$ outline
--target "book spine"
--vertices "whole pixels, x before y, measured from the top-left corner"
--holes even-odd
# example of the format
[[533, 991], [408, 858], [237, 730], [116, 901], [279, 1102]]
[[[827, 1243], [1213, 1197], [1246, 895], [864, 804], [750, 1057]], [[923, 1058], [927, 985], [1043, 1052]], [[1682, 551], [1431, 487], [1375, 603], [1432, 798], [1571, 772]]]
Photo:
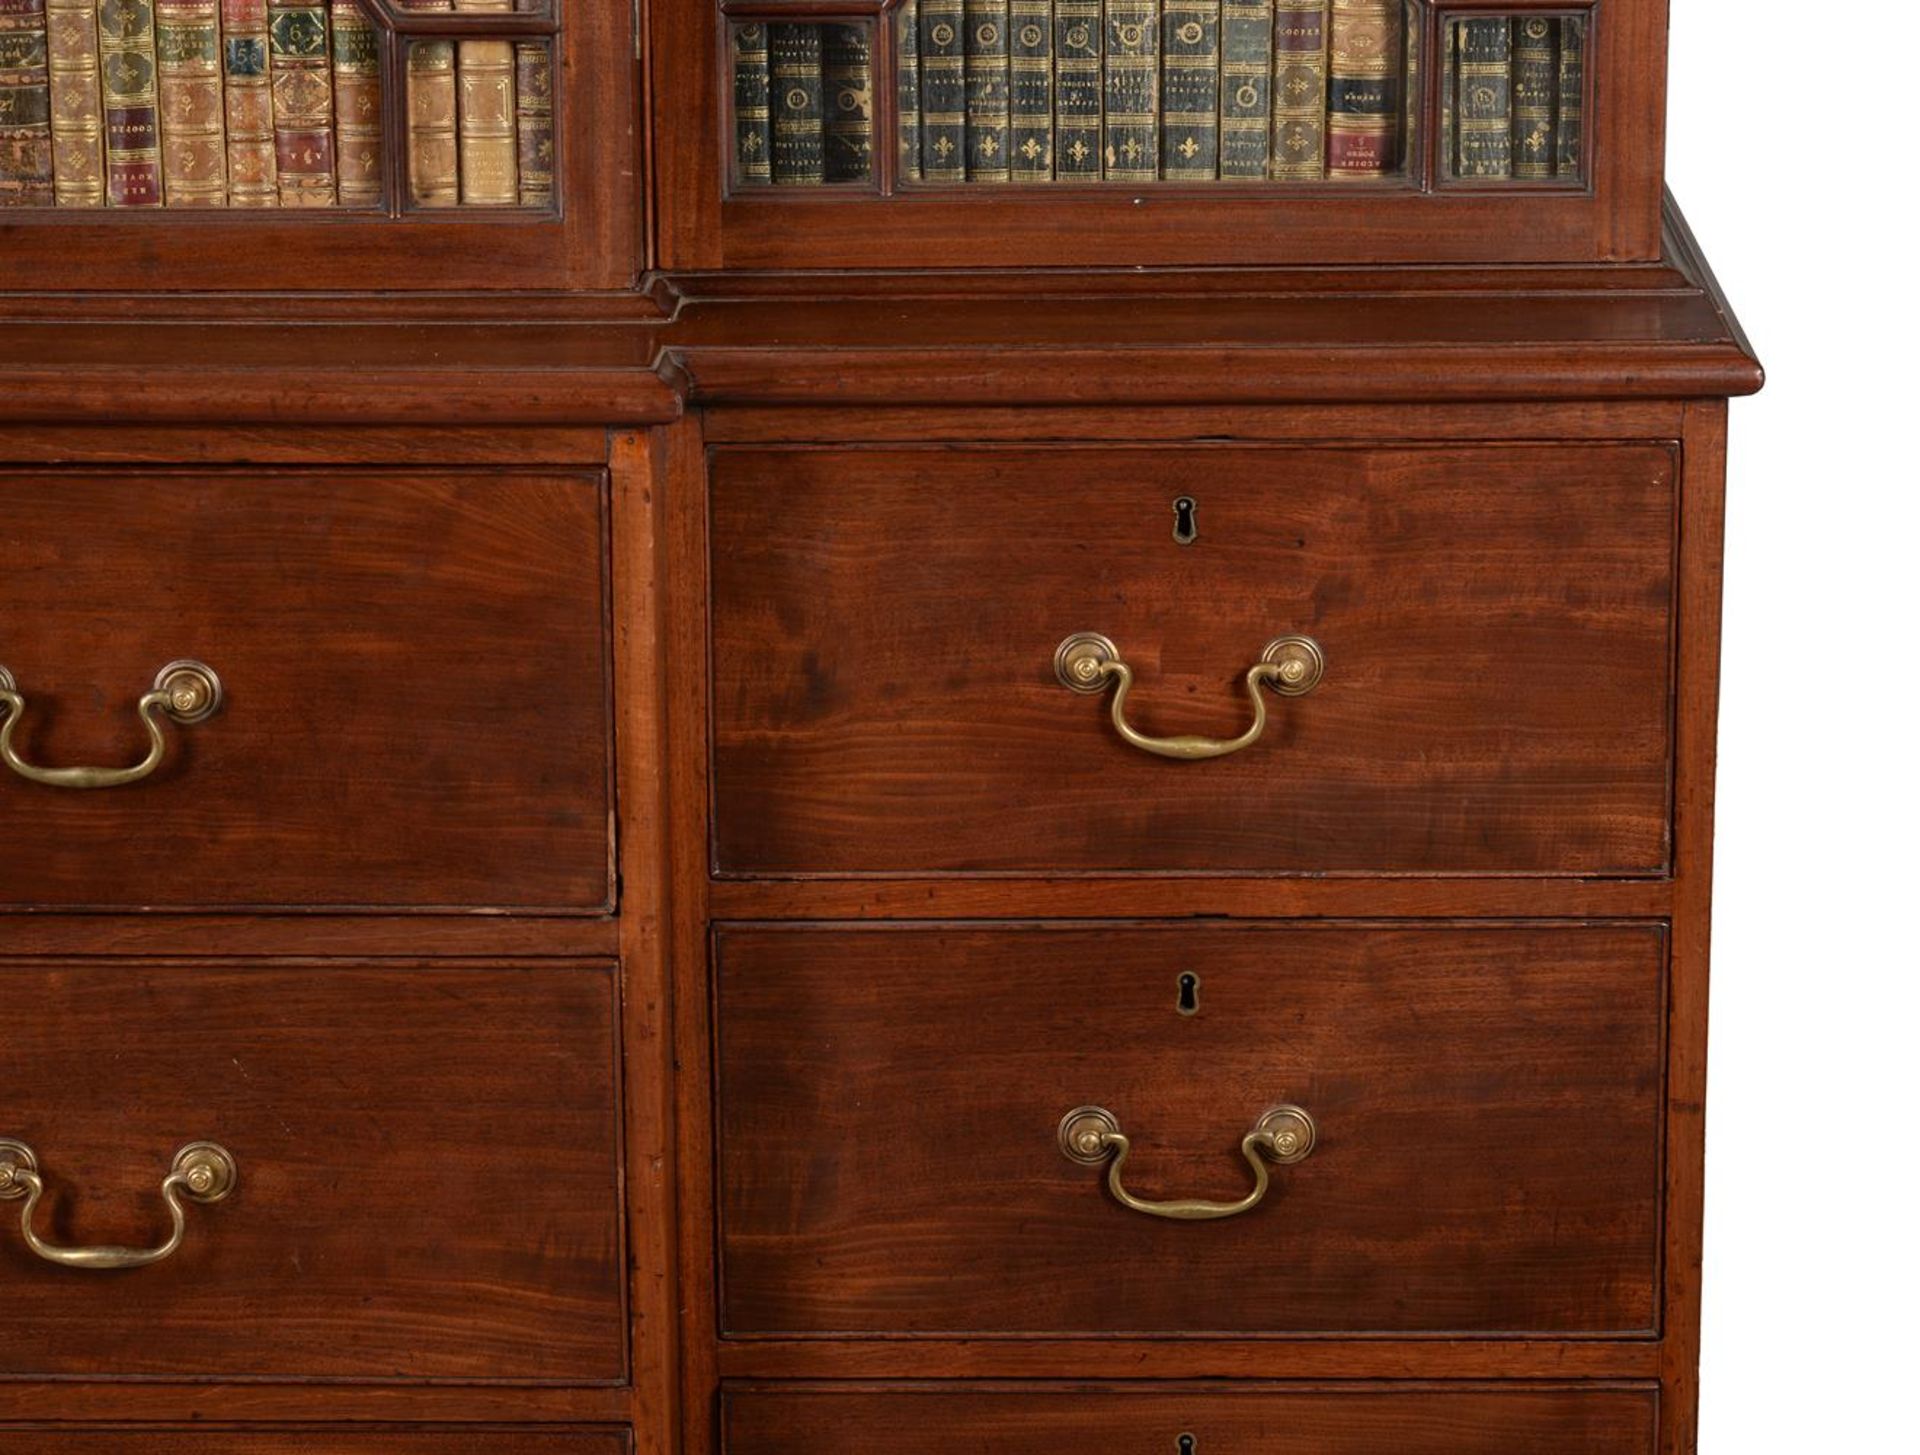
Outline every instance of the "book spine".
[[1102, 0], [1054, 0], [1055, 54], [1055, 177], [1057, 181], [1097, 181], [1101, 177], [1102, 61]]
[[1441, 177], [1452, 177], [1458, 174], [1458, 158], [1455, 119], [1455, 108], [1458, 85], [1458, 26], [1447, 22], [1440, 27], [1439, 41], [1441, 52], [1437, 72], [1440, 82], [1440, 99], [1438, 165]]
[[922, 178], [929, 182], [953, 183], [966, 180], [966, 83], [964, 45], [961, 35], [964, 0], [918, 0], [920, 38]]
[[102, 0], [98, 9], [100, 62], [102, 79], [106, 202], [111, 206], [158, 206], [162, 204], [159, 156], [159, 125], [156, 88], [152, 0]]
[[1213, 181], [1218, 175], [1220, 86], [1220, 0], [1164, 0], [1162, 34], [1161, 175], [1168, 181]]
[[336, 186], [332, 96], [326, 15], [322, 6], [298, 0], [268, 0], [270, 86], [274, 120], [276, 173], [282, 207], [332, 206], [336, 201]]
[[[517, 126], [513, 44], [504, 40], [460, 40], [457, 45], [459, 175], [461, 204], [476, 206], [510, 206], [518, 203]], [[454, 0], [455, 11], [490, 13], [511, 11], [514, 0]]]
[[772, 181], [777, 185], [816, 185], [824, 182], [824, 88], [821, 27], [816, 24], [777, 24], [770, 26], [770, 71], [772, 95]]
[[1010, 0], [1010, 115], [1011, 181], [1044, 184], [1053, 178], [1055, 81], [1051, 0]]
[[1010, 125], [1009, 0], [964, 0], [964, 35], [966, 86], [966, 159], [968, 180], [992, 184], [1011, 180], [1008, 137]]
[[1274, 24], [1272, 0], [1223, 0], [1221, 9], [1220, 176], [1224, 179], [1258, 179], [1267, 177], [1270, 160]]
[[1157, 180], [1159, 103], [1159, 0], [1107, 0], [1105, 7], [1105, 83], [1104, 148], [1105, 174], [1109, 180], [1140, 182]]
[[1422, 6], [1414, 0], [1403, 0], [1399, 18], [1399, 35], [1402, 41], [1403, 66], [1399, 95], [1401, 99], [1401, 128], [1398, 140], [1398, 154], [1411, 166], [1420, 155], [1418, 129], [1423, 109], [1421, 103], [1422, 93], [1419, 69], [1423, 47], [1419, 40], [1423, 19]]
[[823, 97], [826, 110], [824, 137], [824, 180], [830, 183], [870, 181], [873, 170], [872, 144], [873, 122], [871, 46], [866, 25], [835, 23], [822, 26]]
[[371, 208], [380, 205], [383, 187], [379, 36], [356, 0], [331, 0], [333, 84], [336, 127], [339, 204], [344, 207]]
[[1556, 86], [1554, 168], [1555, 176], [1578, 178], [1582, 174], [1584, 139], [1582, 133], [1585, 81], [1585, 18], [1568, 16], [1559, 21]]
[[744, 185], [768, 185], [772, 178], [768, 25], [762, 21], [737, 25], [733, 31], [735, 147], [735, 176]]
[[1397, 166], [1401, 67], [1401, 13], [1398, 0], [1331, 0], [1327, 124], [1327, 176], [1338, 180], [1387, 177]]
[[222, 0], [223, 107], [225, 119], [228, 202], [231, 207], [276, 207], [279, 201], [269, 63], [266, 0]]
[[919, 23], [916, 0], [905, 0], [898, 10], [896, 60], [897, 140], [899, 152], [898, 175], [907, 180], [919, 180], [921, 173], [919, 41]]
[[1271, 89], [1273, 110], [1270, 173], [1275, 181], [1319, 181], [1325, 177], [1329, 22], [1328, 0], [1275, 0], [1273, 32], [1274, 70]]
[[1510, 33], [1508, 21], [1504, 18], [1458, 20], [1459, 31], [1458, 88], [1455, 104], [1455, 125], [1458, 159], [1456, 175], [1462, 178], [1503, 178], [1511, 176]]
[[164, 202], [170, 206], [218, 207], [226, 205], [226, 155], [221, 74], [218, 0], [155, 0], [155, 40], [161, 137], [161, 167]]
[[1555, 136], [1554, 109], [1557, 63], [1557, 22], [1544, 16], [1525, 16], [1512, 19], [1510, 84], [1512, 176], [1524, 180], [1548, 180], [1553, 174]]
[[[459, 203], [457, 120], [458, 108], [454, 42], [442, 40], [412, 41], [406, 53], [408, 195], [414, 205], [425, 208], [453, 207]], [[416, 9], [451, 12], [452, 0], [418, 0]]]
[[55, 200], [47, 19], [44, 0], [0, 0], [0, 207], [51, 206]]
[[[515, 42], [515, 80], [517, 151], [519, 174], [519, 204], [524, 207], [546, 209], [553, 206], [555, 194], [555, 155], [553, 53], [550, 42], [544, 39]], [[522, 10], [530, 7], [522, 0]]]
[[98, 53], [98, 21], [93, 0], [48, 0], [48, 63], [55, 204], [61, 207], [99, 207], [105, 204], [105, 178], [102, 145], [102, 97]]

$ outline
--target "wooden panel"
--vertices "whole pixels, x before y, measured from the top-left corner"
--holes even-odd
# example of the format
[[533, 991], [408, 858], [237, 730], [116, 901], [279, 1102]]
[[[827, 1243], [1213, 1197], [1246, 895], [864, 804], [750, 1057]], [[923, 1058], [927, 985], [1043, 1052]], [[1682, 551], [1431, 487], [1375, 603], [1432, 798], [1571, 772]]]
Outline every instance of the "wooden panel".
[[765, 1387], [728, 1391], [723, 1398], [724, 1448], [730, 1455], [969, 1455], [988, 1449], [999, 1455], [1102, 1455], [1108, 1451], [1175, 1451], [1190, 1434], [1195, 1455], [1503, 1455], [1648, 1455], [1658, 1394], [1652, 1387], [1294, 1388], [1175, 1387], [1086, 1386], [1043, 1392], [923, 1388], [900, 1390]]
[[193, 1426], [170, 1428], [116, 1426], [102, 1429], [0, 1427], [0, 1435], [11, 1455], [117, 1455], [133, 1447], [148, 1455], [318, 1455], [623, 1455], [630, 1447], [626, 1432], [618, 1430], [578, 1431], [484, 1429], [411, 1430], [407, 1429], [346, 1430], [306, 1427], [287, 1429], [224, 1430]]
[[66, 792], [0, 773], [0, 813], [9, 845], [0, 903], [52, 907], [505, 907], [598, 912], [610, 904], [610, 774], [602, 473], [238, 474], [0, 475], [0, 654], [29, 703], [15, 743], [31, 761], [53, 764], [137, 762], [146, 745], [133, 708], [161, 665], [183, 656], [205, 660], [224, 680], [228, 701], [211, 721], [170, 731], [169, 761], [147, 782], [102, 792]]
[[[1271, 927], [725, 928], [717, 933], [721, 1329], [731, 1333], [1267, 1332], [1649, 1334], [1656, 1322], [1665, 935], [1657, 927]], [[1289, 1101], [1309, 1109], [1322, 1140], [1307, 1162], [1277, 1170], [1266, 1206], [1207, 1224], [1164, 1221], [1121, 1208], [1103, 1187], [1104, 1171], [1067, 1160], [1055, 1141], [1061, 1116], [1086, 1103], [1108, 1107], [1134, 1142], [1128, 1183], [1141, 1197], [1239, 1198], [1250, 1179], [1239, 1142], [1265, 1109]], [[1179, 1014], [1177, 977], [1199, 976], [1199, 1013]]]
[[190, 1206], [185, 1243], [171, 1259], [140, 1270], [92, 1274], [39, 1262], [21, 1242], [18, 1203], [0, 1205], [0, 1255], [10, 1315], [0, 1322], [0, 1375], [29, 1376], [619, 1381], [625, 1370], [615, 978], [611, 967], [224, 967], [21, 965], [1, 971], [8, 1053], [0, 1063], [0, 1132], [34, 1148], [49, 1188], [36, 1220], [41, 1236], [64, 1244], [152, 1245], [166, 1229], [158, 1185], [177, 1146], [208, 1138], [230, 1149], [240, 1169], [238, 1190], [217, 1206]]
[[[1667, 866], [1674, 483], [1673, 452], [1658, 445], [1298, 449], [717, 449], [711, 491], [716, 863], [722, 875], [1140, 870], [1654, 875]], [[1327, 651], [1327, 680], [1306, 699], [1274, 700], [1268, 739], [1229, 759], [1178, 764], [1124, 746], [1106, 720], [1107, 699], [1070, 694], [1053, 676], [1055, 645], [1080, 629], [1113, 637], [1138, 676], [1130, 712], [1144, 731], [1233, 737], [1249, 719], [1241, 679], [1270, 637], [1305, 631]], [[1198, 500], [1198, 541], [1174, 542], [1172, 501], [1189, 492]]]

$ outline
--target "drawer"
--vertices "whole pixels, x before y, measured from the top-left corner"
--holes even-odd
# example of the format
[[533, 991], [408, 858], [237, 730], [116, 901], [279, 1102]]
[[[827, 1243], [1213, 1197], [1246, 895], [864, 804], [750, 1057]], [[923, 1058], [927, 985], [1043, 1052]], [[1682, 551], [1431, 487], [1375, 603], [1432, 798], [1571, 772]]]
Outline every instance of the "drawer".
[[51, 1247], [160, 1247], [173, 1224], [160, 1186], [178, 1149], [205, 1140], [226, 1149], [238, 1174], [230, 1195], [208, 1205], [182, 1198], [184, 1236], [174, 1254], [148, 1266], [114, 1270], [59, 1266], [31, 1252], [22, 1227], [27, 1199], [0, 1200], [0, 1274], [9, 1314], [0, 1324], [0, 1376], [619, 1382], [626, 1370], [614, 968], [607, 966], [285, 967], [209, 964], [17, 967], [0, 970], [7, 1040], [0, 1066], [0, 1135], [30, 1147], [45, 1189], [31, 1227]]
[[[1578, 444], [1399, 448], [724, 449], [713, 454], [710, 504], [715, 866], [724, 875], [1082, 871], [1158, 871], [1660, 875], [1668, 864], [1675, 459], [1666, 445]], [[1233, 740], [1252, 725], [1251, 690], [1269, 717], [1263, 737], [1229, 756], [1182, 762], [1129, 747], [1109, 719], [1113, 685], [1078, 694], [1056, 677], [1056, 651], [1072, 634], [1105, 635], [1134, 675], [1125, 715], [1140, 734]], [[1307, 635], [1324, 654], [1324, 678], [1304, 696], [1246, 684], [1270, 641]], [[1175, 540], [1179, 498], [1193, 501], [1191, 544]]]
[[[1649, 1336], [1656, 1326], [1665, 944], [1653, 926], [1322, 926], [723, 927], [717, 937], [721, 1329], [734, 1336], [801, 1334], [1312, 1333]], [[1304, 1108], [1314, 1139], [1303, 1161], [1268, 1156], [1306, 1145], [1246, 1141], [1276, 1107]], [[1070, 1112], [1098, 1106], [1130, 1144], [1122, 1168], [1111, 1140], [1063, 1151]], [[1147, 1201], [1259, 1202], [1237, 1215], [1189, 1221], [1123, 1207], [1118, 1191]], [[1266, 1130], [1306, 1132], [1286, 1116]]]
[[355, 1429], [321, 1428], [222, 1430], [196, 1425], [190, 1428], [116, 1426], [101, 1431], [77, 1427], [41, 1428], [0, 1426], [0, 1441], [11, 1455], [121, 1455], [136, 1449], [143, 1455], [628, 1455], [632, 1446], [625, 1430], [577, 1431], [486, 1429]]
[[54, 907], [428, 907], [603, 911], [609, 903], [609, 730], [602, 473], [0, 473], [0, 657], [26, 706], [8, 719], [14, 752], [32, 768], [141, 765], [150, 743], [136, 709], [164, 665], [190, 658], [214, 669], [223, 697], [212, 716], [186, 725], [158, 716], [165, 754], [148, 778], [95, 792], [51, 786], [0, 768], [0, 815], [7, 841], [0, 905]]
[[1652, 1455], [1658, 1392], [1651, 1386], [1477, 1386], [1455, 1390], [1392, 1385], [1303, 1389], [1108, 1385], [1039, 1392], [984, 1389], [837, 1390], [825, 1387], [730, 1389], [723, 1397], [724, 1452], [728, 1455], [950, 1455], [1107, 1455], [1111, 1451], [1178, 1452], [1187, 1455], [1517, 1455]]

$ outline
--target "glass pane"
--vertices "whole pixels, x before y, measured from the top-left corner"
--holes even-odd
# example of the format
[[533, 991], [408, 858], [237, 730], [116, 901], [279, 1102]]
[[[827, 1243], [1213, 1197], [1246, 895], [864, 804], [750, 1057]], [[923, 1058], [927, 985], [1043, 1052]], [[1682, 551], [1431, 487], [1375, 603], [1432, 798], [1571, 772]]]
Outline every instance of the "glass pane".
[[1526, 14], [1450, 17], [1443, 27], [1441, 177], [1479, 183], [1581, 183], [1584, 179], [1584, 101], [1589, 24], [1585, 15]]
[[873, 178], [872, 26], [867, 23], [841, 22], [814, 23], [752, 22], [732, 27], [734, 102], [734, 182], [741, 186], [871, 185]]

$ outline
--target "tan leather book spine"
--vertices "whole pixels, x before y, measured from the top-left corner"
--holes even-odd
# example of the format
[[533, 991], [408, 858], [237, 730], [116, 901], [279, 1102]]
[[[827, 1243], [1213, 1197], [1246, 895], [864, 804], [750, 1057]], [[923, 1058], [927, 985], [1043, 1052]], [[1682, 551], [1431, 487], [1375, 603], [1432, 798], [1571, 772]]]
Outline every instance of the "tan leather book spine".
[[102, 137], [103, 105], [98, 52], [98, 20], [93, 0], [47, 0], [48, 53], [55, 203], [59, 207], [87, 208], [104, 206], [105, 179]]
[[279, 198], [269, 64], [266, 0], [222, 0], [224, 101], [227, 138], [228, 197], [230, 207], [278, 207]]
[[303, 0], [269, 0], [270, 73], [280, 200], [283, 207], [334, 206], [336, 199], [336, 181], [332, 94], [326, 14], [322, 5]]
[[342, 207], [373, 208], [381, 205], [383, 186], [379, 35], [356, 0], [331, 0], [332, 58], [337, 141], [338, 202]]
[[[415, 207], [456, 207], [460, 199], [457, 136], [457, 91], [454, 42], [438, 40], [413, 41], [407, 52], [407, 163], [409, 199]], [[421, 0], [414, 8], [430, 11], [452, 11], [452, 0]]]
[[223, 207], [226, 203], [226, 155], [221, 77], [219, 0], [156, 0], [155, 11], [158, 103], [160, 112], [162, 186], [166, 206]]
[[[458, 124], [461, 204], [476, 206], [518, 205], [519, 198], [514, 48], [510, 41], [460, 40], [457, 59], [459, 91]], [[514, 0], [454, 0], [454, 10], [479, 13], [512, 11]]]

